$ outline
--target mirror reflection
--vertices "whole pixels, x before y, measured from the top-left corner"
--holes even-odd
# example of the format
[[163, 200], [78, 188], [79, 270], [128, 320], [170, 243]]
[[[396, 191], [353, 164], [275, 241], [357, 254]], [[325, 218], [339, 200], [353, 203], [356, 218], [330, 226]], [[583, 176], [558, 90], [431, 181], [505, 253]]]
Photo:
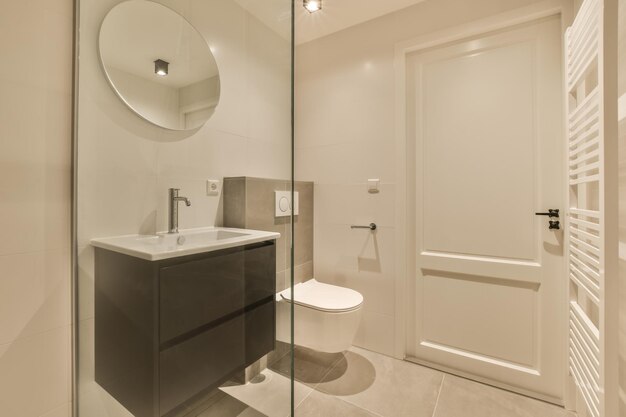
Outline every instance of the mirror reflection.
[[99, 45], [102, 64], [111, 85], [122, 100], [137, 114], [155, 125], [172, 130], [191, 130], [202, 126], [212, 115], [219, 101], [220, 83], [217, 64], [204, 38], [188, 21], [172, 10], [157, 3], [141, 0], [132, 0], [118, 4], [109, 12], [103, 22], [100, 32]]

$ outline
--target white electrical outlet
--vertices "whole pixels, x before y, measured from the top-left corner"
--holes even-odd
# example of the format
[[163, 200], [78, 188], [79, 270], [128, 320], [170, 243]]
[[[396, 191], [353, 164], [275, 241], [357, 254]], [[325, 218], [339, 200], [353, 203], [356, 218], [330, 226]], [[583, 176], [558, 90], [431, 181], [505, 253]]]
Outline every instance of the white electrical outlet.
[[210, 196], [215, 196], [219, 195], [220, 191], [220, 181], [218, 180], [207, 180], [207, 195]]

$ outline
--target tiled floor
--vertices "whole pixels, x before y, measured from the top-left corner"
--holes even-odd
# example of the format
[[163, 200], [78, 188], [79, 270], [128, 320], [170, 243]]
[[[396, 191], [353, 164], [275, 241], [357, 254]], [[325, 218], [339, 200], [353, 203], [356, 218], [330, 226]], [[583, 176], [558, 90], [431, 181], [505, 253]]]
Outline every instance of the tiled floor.
[[[296, 417], [576, 417], [559, 407], [509, 392], [447, 374], [415, 364], [399, 360], [358, 348], [353, 348], [342, 354], [326, 354], [296, 347], [295, 358], [295, 395]], [[280, 349], [281, 357], [248, 384], [228, 383], [180, 411], [177, 417], [290, 417], [291, 392], [290, 375], [290, 356], [285, 349]], [[132, 417], [129, 413], [94, 382], [83, 394], [83, 414], [92, 417]]]
[[[569, 417], [576, 416], [556, 406], [437, 371], [411, 363], [394, 359], [354, 347], [344, 354], [324, 354], [297, 347], [295, 367], [295, 400], [297, 417]], [[232, 385], [221, 389], [223, 397], [198, 416], [205, 417], [288, 417], [290, 400], [289, 379], [289, 356], [285, 356], [247, 385]]]

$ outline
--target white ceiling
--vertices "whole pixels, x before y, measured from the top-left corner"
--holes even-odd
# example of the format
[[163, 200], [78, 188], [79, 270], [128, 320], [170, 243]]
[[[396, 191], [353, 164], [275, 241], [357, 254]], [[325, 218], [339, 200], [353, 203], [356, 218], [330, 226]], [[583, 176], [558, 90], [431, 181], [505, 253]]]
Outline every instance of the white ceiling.
[[[301, 44], [330, 34], [395, 11], [419, 3], [425, 0], [322, 0], [322, 10], [314, 13], [307, 12], [302, 5], [302, 0], [295, 0], [296, 4], [295, 20], [296, 24], [296, 43]], [[287, 39], [290, 35], [290, 2], [286, 0], [236, 0], [239, 4], [264, 23]]]
[[290, 39], [291, 33], [291, 24], [290, 20], [291, 12], [291, 4], [290, 0], [235, 0], [240, 6], [258, 19], [285, 39]]
[[296, 13], [296, 40], [298, 44], [310, 41], [384, 15], [424, 1], [425, 0], [322, 0], [322, 10], [314, 13], [307, 12], [301, 5], [302, 1], [296, 0]]

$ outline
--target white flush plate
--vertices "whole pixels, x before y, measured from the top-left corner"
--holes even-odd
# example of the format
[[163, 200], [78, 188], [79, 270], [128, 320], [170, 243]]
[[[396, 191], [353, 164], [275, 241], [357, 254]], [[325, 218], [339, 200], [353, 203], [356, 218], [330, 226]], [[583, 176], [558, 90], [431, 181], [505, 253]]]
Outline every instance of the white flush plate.
[[[275, 191], [275, 217], [286, 217], [291, 215], [291, 191]], [[294, 215], [299, 215], [299, 192], [294, 192], [295, 205], [294, 206]]]

